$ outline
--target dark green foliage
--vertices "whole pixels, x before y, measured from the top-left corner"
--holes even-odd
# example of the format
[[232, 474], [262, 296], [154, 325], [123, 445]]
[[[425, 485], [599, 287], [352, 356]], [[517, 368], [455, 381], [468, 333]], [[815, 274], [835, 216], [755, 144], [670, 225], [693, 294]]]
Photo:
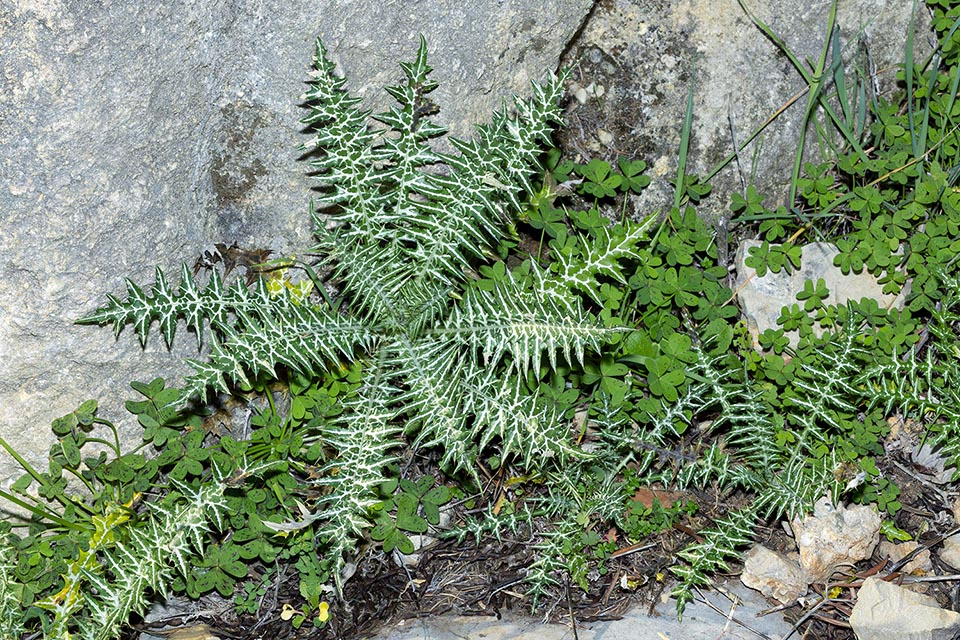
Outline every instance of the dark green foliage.
[[[372, 125], [319, 46], [307, 100], [311, 161], [321, 185], [315, 216], [320, 264], [296, 264], [280, 276], [228, 283], [215, 271], [205, 283], [185, 267], [175, 288], [158, 269], [152, 288], [133, 284], [81, 322], [132, 327], [144, 343], [155, 320], [167, 345], [183, 325], [211, 348], [182, 389], [167, 388], [162, 379], [132, 385], [141, 397], [125, 404], [144, 428], [142, 445], [126, 452], [92, 400], [54, 423], [48, 469], [36, 470], [0, 440], [28, 472], [1, 495], [33, 515], [22, 536], [0, 525], [0, 602], [27, 608], [16, 630], [106, 639], [155, 592], [232, 597], [238, 611], [259, 616], [261, 599], [288, 570], [297, 575], [302, 601], [291, 625], [325, 625], [329, 600], [359, 542], [387, 551], [414, 552], [410, 536], [435, 531], [455, 494], [472, 512], [444, 534], [461, 540], [520, 535], [538, 550], [525, 581], [534, 601], [557, 596], [567, 580], [587, 590], [618, 548], [684, 523], [699, 529], [700, 540], [678, 553], [674, 591], [680, 609], [753, 540], [756, 523], [804, 515], [820, 497], [873, 504], [890, 516], [883, 527], [888, 538], [910, 537], [895, 524], [901, 497], [882, 460], [891, 415], [929, 425], [925, 436], [955, 461], [960, 460], [959, 281], [952, 275], [960, 248], [958, 10], [955, 2], [929, 1], [942, 46], [928, 62], [903, 66], [903, 95], [868, 100], [861, 73], [850, 86], [831, 30], [815, 74], [798, 69], [811, 85], [807, 116], [822, 108], [836, 136], [819, 129], [829, 154], [820, 163], [796, 163], [792, 206], [772, 209], [752, 186], [729, 205], [742, 234], [762, 239], [746, 260], [758, 275], [801, 267], [800, 235], [813, 233], [838, 245], [836, 264], [845, 274], [868, 270], [893, 294], [911, 282], [906, 310], [891, 312], [869, 299], [828, 307], [824, 282], [806, 282], [781, 312], [780, 328], [752, 336], [740, 321], [713, 230], [697, 216], [696, 206], [711, 193], [709, 184], [685, 170], [692, 115], [684, 123], [674, 204], [661, 215], [632, 212], [630, 197], [650, 184], [643, 159], [566, 159], [549, 145], [552, 128], [559, 124], [562, 78], [553, 78], [479, 128], [473, 141], [450, 140], [454, 154], [434, 152], [429, 141], [445, 133], [421, 109], [432, 89], [424, 44], [403, 68], [404, 82], [386, 89], [397, 102]], [[747, 507], [707, 513], [691, 501], [644, 506], [635, 495], [653, 489], [737, 492]], [[198, 407], [212, 392], [244, 393], [262, 403], [248, 422], [238, 425]], [[502, 474], [502, 493], [494, 500], [476, 490], [487, 472]], [[89, 499], [73, 498], [70, 478], [87, 488]], [[434, 468], [400, 466], [400, 457]], [[775, 43], [774, 32], [751, 16]], [[839, 112], [826, 99], [835, 90]]]
[[389, 480], [380, 489], [386, 498], [374, 508], [377, 513], [376, 523], [370, 534], [373, 539], [382, 542], [384, 551], [389, 552], [395, 548], [406, 555], [414, 552], [413, 542], [403, 533], [426, 533], [430, 525], [440, 525], [440, 508], [451, 500], [452, 494], [449, 488], [444, 486], [434, 486], [436, 480], [430, 476], [424, 476], [415, 482], [407, 479]]

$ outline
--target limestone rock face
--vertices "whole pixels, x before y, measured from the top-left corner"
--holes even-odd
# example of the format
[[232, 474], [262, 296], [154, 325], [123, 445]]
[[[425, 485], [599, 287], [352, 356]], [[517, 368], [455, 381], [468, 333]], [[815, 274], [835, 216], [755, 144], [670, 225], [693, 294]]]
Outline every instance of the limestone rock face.
[[[119, 421], [126, 438], [138, 443], [139, 430], [122, 410], [122, 400], [134, 396], [128, 381], [162, 375], [176, 385], [187, 370], [181, 358], [197, 354], [192, 336], [183, 333], [170, 353], [154, 335], [144, 351], [129, 330], [116, 343], [108, 329], [74, 326], [72, 321], [103, 304], [105, 292], [122, 293], [124, 276], [149, 286], [157, 264], [175, 278], [181, 262], [191, 264], [213, 243], [270, 249], [281, 255], [304, 252], [312, 244], [308, 205], [311, 184], [296, 147], [303, 142], [298, 104], [318, 35], [358, 93], [379, 100], [368, 105], [377, 110], [387, 104], [379, 89], [403, 77], [396, 63], [413, 57], [420, 32], [426, 36], [439, 89], [433, 97], [442, 110], [436, 119], [462, 137], [513, 92], [526, 92], [527, 83], [556, 68], [561, 53], [593, 4], [590, 0], [549, 0], [533, 3], [520, 0], [412, 0], [403, 2], [267, 0], [208, 3], [140, 2], [89, 3], [70, 0], [18, 2], [0, 15], [0, 57], [4, 86], [0, 98], [0, 434], [40, 466], [49, 443], [49, 422], [88, 398], [100, 398], [103, 416]], [[0, 480], [19, 473], [8, 457], [0, 455]]]
[[[714, 218], [729, 216], [729, 195], [754, 182], [772, 210], [784, 202], [800, 131], [806, 96], [800, 95], [806, 84], [791, 63], [751, 21], [736, 0], [613, 0], [599, 4], [576, 45], [569, 52], [568, 63], [576, 64], [574, 78], [583, 87], [593, 86], [592, 96], [574, 111], [571, 144], [591, 154], [623, 155], [646, 160], [654, 183], [634, 202], [639, 215], [671, 207], [673, 188], [667, 180], [675, 176], [683, 118], [690, 86], [694, 89], [693, 123], [687, 172], [703, 176], [753, 134], [764, 122], [796, 96], [795, 103], [740, 154], [739, 162], [732, 164], [713, 180], [714, 194], [704, 201], [700, 211]], [[845, 0], [839, 3], [837, 19], [847, 68], [865, 64], [876, 71], [874, 79], [882, 94], [892, 89], [910, 27], [912, 4], [901, 0]], [[746, 0], [744, 4], [786, 42], [799, 60], [818, 60], [825, 39], [831, 0]], [[916, 24], [918, 60], [928, 51], [928, 18], [919, 10]], [[816, 145], [809, 144], [809, 158], [818, 160]]]
[[[144, 351], [128, 331], [116, 343], [107, 329], [73, 326], [72, 321], [102, 304], [106, 292], [122, 293], [124, 276], [149, 286], [156, 264], [172, 275], [215, 243], [301, 254], [312, 244], [307, 208], [311, 184], [296, 147], [304, 141], [297, 104], [318, 35], [354, 90], [378, 110], [386, 103], [380, 88], [402, 77], [396, 63], [413, 55], [420, 33], [426, 35], [439, 88], [432, 98], [442, 109], [436, 120], [463, 137], [507, 96], [564, 62], [579, 63], [573, 78], [594, 95], [570, 112], [570, 129], [599, 139], [583, 151], [644, 158], [661, 179], [635, 204], [642, 212], [668, 207], [687, 89], [694, 81], [696, 96], [690, 171], [704, 173], [801, 88], [803, 82], [770, 42], [749, 22], [735, 0], [614, 0], [598, 3], [588, 0], [407, 0], [403, 2], [267, 0], [204, 3], [25, 0], [0, 13], [0, 60], [4, 85], [0, 101], [0, 434], [39, 465], [49, 444], [48, 424], [89, 397], [101, 400], [102, 416], [118, 421], [125, 437], [136, 442], [140, 431], [120, 407], [132, 395], [127, 382], [162, 375], [177, 385], [187, 370], [181, 359], [196, 354], [189, 335], [182, 335], [170, 353], [155, 335]], [[898, 0], [845, 0], [840, 7], [841, 36], [857, 55], [867, 54], [882, 91], [901, 58], [912, 5]], [[800, 58], [818, 56], [830, 0], [759, 0], [747, 4], [786, 40]], [[766, 131], [756, 166], [761, 190], [784, 184], [797, 142], [800, 104]], [[729, 169], [703, 211], [724, 212], [741, 176]], [[753, 146], [743, 153], [739, 172], [749, 181]], [[0, 480], [18, 472], [5, 455], [0, 458]]]

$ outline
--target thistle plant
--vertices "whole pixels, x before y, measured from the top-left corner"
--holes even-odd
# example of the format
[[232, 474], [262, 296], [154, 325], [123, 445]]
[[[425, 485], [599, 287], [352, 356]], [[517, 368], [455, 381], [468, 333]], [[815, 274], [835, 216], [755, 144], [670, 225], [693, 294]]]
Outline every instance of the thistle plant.
[[[211, 520], [217, 528], [222, 528], [222, 516], [225, 510], [222, 482], [215, 479], [196, 489], [182, 486], [180, 494], [171, 494], [165, 504], [153, 502], [152, 513], [145, 526], [130, 527], [128, 539], [119, 541], [113, 546], [103, 550], [103, 562], [95, 568], [84, 570], [82, 576], [89, 583], [85, 591], [95, 593], [97, 597], [85, 596], [83, 603], [89, 614], [80, 617], [73, 612], [67, 617], [56, 615], [53, 628], [66, 630], [66, 621], [73, 619], [79, 623], [79, 636], [85, 640], [111, 640], [119, 635], [122, 627], [133, 613], [143, 613], [149, 603], [148, 596], [166, 596], [175, 570], [186, 576], [190, 559], [203, 553]], [[69, 632], [48, 636], [70, 638]], [[64, 587], [75, 592], [73, 583]]]
[[[159, 269], [149, 293], [128, 280], [126, 298], [109, 295], [109, 303], [79, 322], [112, 325], [117, 333], [130, 323], [144, 343], [155, 320], [168, 346], [181, 322], [197, 335], [198, 345], [209, 335], [210, 357], [190, 362], [196, 372], [188, 378], [181, 401], [198, 399], [286, 371], [310, 378], [359, 362], [364, 375], [356, 396], [343, 403], [340, 415], [317, 426], [305, 441], [325, 448], [330, 460], [313, 481], [317, 487], [309, 516], [291, 527], [313, 523], [332, 565], [331, 574], [340, 588], [340, 568], [360, 536], [371, 527], [371, 512], [381, 499], [377, 492], [407, 433], [415, 446], [437, 448], [443, 469], [477, 478], [477, 456], [489, 452], [533, 470], [578, 456], [561, 410], [524, 384], [527, 374], [556, 369], [559, 362], [582, 363], [586, 352], [596, 351], [619, 329], [606, 327], [588, 312], [581, 292], [593, 292], [597, 275], [622, 279], [618, 261], [631, 258], [646, 228], [639, 224], [627, 232], [602, 232], [585, 260], [561, 256], [549, 269], [532, 260], [509, 270], [492, 252], [532, 187], [530, 180], [561, 116], [562, 75], [532, 86], [532, 96], [494, 113], [491, 124], [478, 126], [473, 140], [449, 139], [454, 153], [436, 152], [429, 142], [445, 132], [427, 118], [433, 110], [425, 41], [412, 62], [401, 63], [405, 82], [386, 88], [397, 104], [372, 118], [347, 91], [318, 41], [304, 122], [314, 134], [305, 146], [323, 191], [312, 210], [322, 265], [308, 265], [310, 275], [328, 268], [330, 280], [315, 282], [325, 300], [305, 300], [284, 290], [271, 292], [263, 282], [226, 284], [216, 271], [203, 287], [184, 265], [176, 290]], [[481, 279], [476, 270], [494, 262], [494, 278]]]
[[[60, 590], [29, 604], [49, 614], [41, 617], [44, 639], [69, 640], [110, 640], [117, 637], [132, 614], [142, 614], [156, 595], [166, 596], [175, 573], [186, 576], [193, 557], [203, 554], [211, 522], [218, 528], [222, 528], [225, 509], [222, 478], [212, 478], [197, 489], [182, 485], [159, 501], [148, 503], [147, 511], [134, 521], [131, 505], [113, 505], [105, 515], [92, 517], [94, 527], [82, 544], [75, 545], [76, 554], [61, 575], [63, 585]], [[1, 638], [17, 638], [25, 631], [23, 611], [23, 585], [18, 584], [10, 560], [16, 556], [8, 538], [4, 536], [0, 559], [0, 606], [5, 614], [0, 625]]]
[[18, 640], [25, 631], [22, 616], [18, 614], [22, 606], [22, 594], [18, 593], [17, 582], [14, 576], [16, 552], [9, 535], [3, 534], [0, 538], [0, 640]]
[[[239, 389], [264, 388], [266, 380], [286, 380], [294, 401], [323, 396], [311, 418], [265, 418], [248, 445], [223, 437], [209, 460], [253, 456], [278, 464], [273, 487], [287, 483], [275, 506], [247, 505], [257, 517], [230, 520], [252, 538], [277, 533], [309, 542], [295, 562], [307, 604], [317, 609], [328, 580], [343, 592], [342, 570], [361, 540], [373, 540], [386, 552], [405, 548], [405, 531], [426, 526], [427, 486], [397, 476], [396, 463], [409, 447], [431, 450], [448, 476], [480, 485], [482, 464], [499, 465], [535, 482], [516, 503], [490, 505], [451, 536], [524, 534], [539, 554], [526, 573], [533, 599], [555, 591], [564, 572], [584, 589], [595, 565], [601, 567], [614, 542], [602, 534], [614, 529], [629, 538], [668, 528], [686, 512], [679, 508], [646, 521], [627, 510], [635, 487], [661, 484], [741, 492], [747, 506], [717, 514], [700, 532], [700, 541], [678, 553], [678, 609], [753, 539], [756, 520], [800, 516], [824, 495], [875, 503], [886, 414], [895, 408], [917, 417], [937, 416], [944, 440], [956, 435], [955, 401], [941, 387], [958, 376], [946, 347], [924, 361], [914, 356], [917, 322], [864, 301], [827, 308], [824, 288], [810, 282], [781, 316], [782, 330], [762, 333], [760, 355], [738, 322], [714, 235], [692, 207], [710, 190], [696, 176], [678, 175], [674, 206], [652, 231], [653, 216], [629, 221], [626, 195], [646, 187], [642, 161], [572, 163], [550, 148], [552, 131], [560, 124], [563, 75], [551, 77], [501, 110], [469, 140], [449, 139], [449, 153], [433, 148], [445, 131], [431, 121], [433, 84], [423, 39], [412, 62], [400, 63], [405, 81], [386, 89], [396, 104], [375, 116], [350, 95], [318, 41], [306, 101], [309, 163], [320, 183], [320, 195], [311, 206], [319, 263], [297, 263], [306, 275], [299, 283], [233, 280], [214, 270], [204, 283], [184, 265], [175, 287], [160, 269], [149, 289], [128, 280], [126, 296], [108, 295], [108, 303], [79, 322], [132, 328], [144, 344], [155, 321], [167, 346], [184, 326], [210, 348], [178, 394], [166, 388], [162, 411]], [[123, 616], [144, 606], [138, 595], [175, 575], [138, 546], [138, 560], [107, 538], [72, 566], [83, 585], [103, 596], [59, 616], [96, 620], [97, 629], [114, 630]], [[913, 310], [930, 314], [930, 332], [952, 346], [956, 303], [938, 305], [941, 279], [930, 278], [913, 298]], [[765, 230], [769, 241], [784, 239], [791, 224], [762, 209], [762, 197], [748, 192], [732, 209], [778, 222]], [[198, 485], [206, 481], [204, 436], [194, 432], [183, 474]], [[756, 260], [776, 271], [800, 259], [789, 241]], [[935, 215], [925, 222], [923, 238], [956, 234]], [[541, 237], [534, 253], [518, 250], [517, 226]], [[244, 572], [238, 565], [216, 588], [225, 596]], [[859, 269], [853, 245], [842, 247], [849, 268]], [[782, 332], [799, 328], [800, 345], [791, 348]], [[944, 207], [956, 212], [954, 189], [943, 191]], [[273, 563], [278, 555], [264, 542], [260, 560]], [[129, 544], [145, 544], [154, 529], [142, 529]], [[171, 514], [154, 508], [158, 533]], [[856, 469], [860, 484], [848, 484], [847, 468]], [[955, 253], [942, 253], [936, 262], [952, 264]], [[680, 166], [692, 117], [688, 109]], [[815, 337], [814, 321], [829, 332]], [[922, 242], [908, 260], [922, 258]], [[580, 203], [567, 208], [574, 191]]]

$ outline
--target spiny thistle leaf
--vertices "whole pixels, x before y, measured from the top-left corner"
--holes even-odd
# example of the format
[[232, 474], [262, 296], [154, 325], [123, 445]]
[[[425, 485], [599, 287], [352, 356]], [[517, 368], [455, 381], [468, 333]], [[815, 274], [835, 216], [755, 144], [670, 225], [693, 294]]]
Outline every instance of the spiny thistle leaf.
[[718, 570], [729, 571], [728, 560], [738, 556], [738, 550], [752, 542], [756, 511], [755, 506], [748, 506], [716, 521], [714, 528], [699, 532], [703, 540], [682, 550], [677, 555], [688, 563], [671, 567], [672, 571], [680, 578], [680, 582], [670, 594], [677, 599], [678, 616], [682, 616], [686, 604], [693, 599], [693, 588], [711, 583], [708, 575]]
[[382, 385], [363, 388], [358, 398], [351, 401], [337, 421], [326, 426], [321, 435], [324, 441], [339, 453], [338, 458], [327, 464], [316, 485], [329, 488], [317, 505], [316, 510], [323, 515], [323, 523], [317, 527], [317, 535], [324, 543], [333, 565], [331, 570], [338, 592], [342, 592], [341, 570], [349, 554], [354, 552], [356, 541], [371, 526], [370, 517], [371, 510], [379, 501], [377, 489], [384, 480], [384, 467], [395, 460], [392, 450], [398, 445], [396, 438], [400, 431], [395, 422], [397, 411], [392, 404], [396, 391]]
[[579, 454], [570, 444], [569, 430], [550, 405], [540, 402], [537, 396], [523, 391], [523, 385], [514, 377], [505, 377], [489, 392], [473, 395], [472, 400], [480, 409], [476, 415], [474, 432], [479, 438], [479, 445], [482, 450], [495, 438], [499, 439], [502, 453], [505, 457], [517, 453], [530, 469], [538, 469], [552, 459], [562, 465], [568, 458]]
[[603, 275], [625, 284], [626, 280], [623, 274], [621, 261], [640, 257], [636, 251], [636, 246], [647, 234], [648, 229], [656, 219], [656, 215], [650, 215], [641, 224], [633, 225], [625, 232], [618, 228], [616, 235], [601, 227], [599, 240], [589, 244], [586, 252], [575, 256], [569, 251], [559, 250], [553, 269], [562, 285], [574, 290], [578, 290], [592, 297], [598, 304], [602, 304], [597, 292], [596, 275]]
[[453, 309], [443, 329], [469, 347], [472, 353], [481, 355], [486, 365], [495, 365], [508, 352], [514, 365], [524, 374], [529, 368], [539, 372], [542, 355], [546, 353], [551, 369], [557, 368], [556, 353], [560, 351], [568, 363], [582, 363], [585, 349], [597, 350], [612, 331], [601, 326], [587, 314], [575, 296], [559, 291], [538, 266], [531, 264], [533, 287], [522, 286], [510, 271], [491, 291], [476, 289], [468, 291], [460, 305]]

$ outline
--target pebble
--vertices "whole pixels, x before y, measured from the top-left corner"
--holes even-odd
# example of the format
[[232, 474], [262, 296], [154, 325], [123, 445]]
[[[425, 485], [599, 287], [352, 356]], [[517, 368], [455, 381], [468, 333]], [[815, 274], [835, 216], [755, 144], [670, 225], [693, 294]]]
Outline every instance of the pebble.
[[740, 577], [744, 585], [757, 590], [765, 596], [776, 600], [783, 604], [792, 603], [807, 593], [809, 580], [805, 571], [794, 561], [761, 545], [756, 545], [744, 556], [744, 568]]

